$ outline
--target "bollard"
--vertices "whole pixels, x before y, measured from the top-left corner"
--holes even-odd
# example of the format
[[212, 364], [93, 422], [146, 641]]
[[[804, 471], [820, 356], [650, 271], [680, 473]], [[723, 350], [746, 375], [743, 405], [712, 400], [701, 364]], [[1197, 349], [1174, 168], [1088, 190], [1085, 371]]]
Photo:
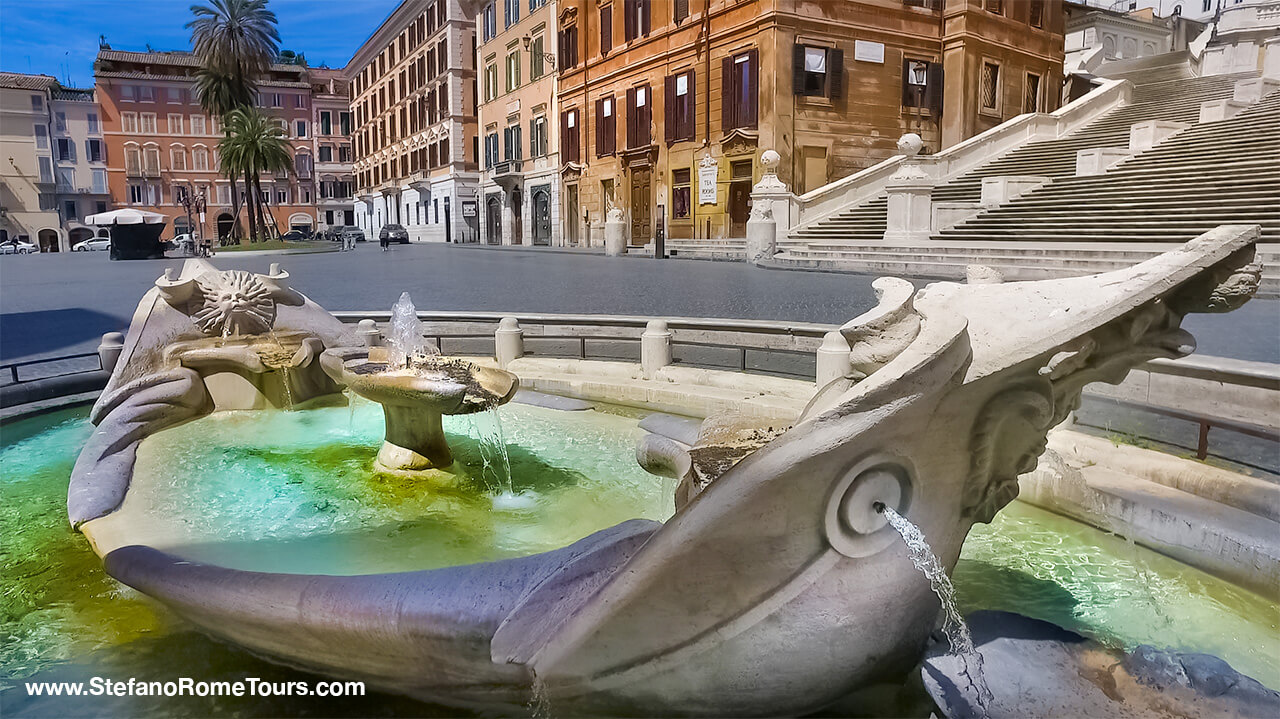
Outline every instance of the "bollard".
[[381, 345], [381, 334], [374, 320], [366, 318], [359, 321], [357, 328], [357, 332], [361, 337], [366, 347], [373, 347]]
[[269, 268], [268, 276], [277, 276], [281, 274], [280, 267], [280, 263], [270, 263]]
[[108, 332], [103, 335], [97, 351], [100, 359], [101, 368], [108, 373], [112, 373], [122, 353], [124, 344], [124, 334], [119, 332]]
[[644, 379], [651, 379], [656, 372], [672, 363], [672, 335], [665, 320], [651, 320], [647, 324], [641, 338], [641, 362]]
[[850, 352], [851, 348], [844, 336], [838, 331], [830, 331], [824, 335], [823, 341], [816, 353], [816, 383], [819, 388], [824, 387], [831, 382], [844, 377], [852, 372]]
[[523, 339], [523, 331], [520, 327], [518, 321], [515, 317], [505, 317], [500, 320], [495, 336], [495, 359], [500, 367], [505, 368], [512, 361], [524, 356]]

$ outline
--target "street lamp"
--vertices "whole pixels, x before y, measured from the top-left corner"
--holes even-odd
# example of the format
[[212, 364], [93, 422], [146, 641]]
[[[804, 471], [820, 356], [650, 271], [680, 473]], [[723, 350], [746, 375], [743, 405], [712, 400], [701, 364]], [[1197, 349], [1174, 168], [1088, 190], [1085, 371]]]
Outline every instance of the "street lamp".
[[549, 65], [551, 70], [556, 72], [556, 56], [553, 54], [544, 52], [540, 53], [534, 53], [531, 46], [532, 38], [530, 35], [522, 36], [522, 44], [525, 50], [530, 52], [531, 56], [537, 54], [541, 54], [543, 61]]

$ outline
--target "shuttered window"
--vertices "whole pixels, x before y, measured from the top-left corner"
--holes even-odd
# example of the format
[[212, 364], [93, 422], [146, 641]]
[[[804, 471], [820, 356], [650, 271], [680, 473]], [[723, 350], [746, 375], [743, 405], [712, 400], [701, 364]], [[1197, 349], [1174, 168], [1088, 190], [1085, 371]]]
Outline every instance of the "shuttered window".
[[673, 22], [678, 25], [683, 20], [689, 16], [689, 0], [673, 0]]
[[627, 111], [627, 145], [628, 149], [645, 147], [651, 144], [652, 140], [651, 132], [652, 118], [652, 98], [649, 85], [632, 88], [628, 88], [626, 95]]
[[722, 129], [726, 131], [738, 128], [753, 128], [757, 127], [758, 107], [758, 50], [752, 49], [740, 54], [724, 58], [722, 62], [721, 91]]
[[600, 49], [602, 55], [606, 54], [612, 50], [612, 5], [608, 5], [600, 8]]
[[986, 11], [999, 14], [1002, 13], [1003, 0], [983, 0], [983, 6]]
[[649, 34], [651, 25], [650, 19], [650, 0], [623, 0], [624, 10], [624, 38], [629, 41]]
[[559, 69], [565, 69], [576, 66], [578, 62], [578, 31], [576, 26], [569, 26], [560, 31], [558, 37], [558, 43]]
[[695, 75], [693, 71], [683, 73], [666, 77], [664, 85], [664, 116], [665, 138], [668, 143], [684, 140], [695, 140]]
[[560, 147], [564, 162], [580, 163], [580, 137], [579, 116], [577, 108], [563, 112], [561, 118]]
[[614, 98], [610, 96], [596, 100], [596, 155], [599, 157], [611, 155], [616, 152], [616, 110]]
[[1043, 10], [1044, 0], [1029, 0], [1029, 13], [1028, 20], [1030, 25], [1037, 28], [1043, 27]]
[[832, 99], [840, 97], [843, 83], [843, 54], [842, 49], [796, 45], [793, 52], [793, 88], [795, 94], [806, 96], [826, 97]]
[[941, 64], [918, 59], [904, 58], [902, 79], [903, 97], [903, 107], [927, 108], [934, 116], [941, 116], [943, 91], [942, 72]]

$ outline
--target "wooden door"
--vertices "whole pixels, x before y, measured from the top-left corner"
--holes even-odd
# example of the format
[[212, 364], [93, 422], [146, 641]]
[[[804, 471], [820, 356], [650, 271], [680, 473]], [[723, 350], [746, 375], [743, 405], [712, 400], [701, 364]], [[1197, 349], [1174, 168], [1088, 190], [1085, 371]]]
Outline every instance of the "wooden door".
[[650, 242], [652, 235], [652, 172], [648, 169], [632, 170], [631, 199], [631, 237], [630, 244], [635, 245], [644, 245]]

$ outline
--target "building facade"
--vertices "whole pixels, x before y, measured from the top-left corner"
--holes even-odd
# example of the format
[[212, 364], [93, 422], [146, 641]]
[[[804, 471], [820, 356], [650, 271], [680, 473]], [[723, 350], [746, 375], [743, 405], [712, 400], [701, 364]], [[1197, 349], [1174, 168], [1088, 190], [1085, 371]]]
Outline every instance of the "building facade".
[[55, 204], [67, 242], [71, 246], [98, 233], [98, 229], [84, 224], [83, 219], [89, 215], [107, 211], [112, 205], [108, 187], [106, 147], [100, 113], [93, 90], [57, 87], [51, 89], [51, 146], [55, 168]]
[[1065, 18], [1065, 68], [1068, 73], [1079, 72], [1092, 73], [1107, 61], [1128, 60], [1184, 50], [1203, 32], [1208, 24], [1177, 14], [1164, 17], [1156, 16], [1153, 7], [1121, 12], [1068, 1], [1064, 4]]
[[354, 189], [355, 183], [353, 171], [354, 153], [352, 138], [354, 127], [350, 105], [350, 85], [342, 70], [317, 68], [308, 70], [312, 90], [314, 151], [317, 186], [316, 201], [317, 227], [322, 230], [334, 227], [355, 225]]
[[[199, 63], [189, 52], [130, 52], [102, 47], [95, 63], [96, 92], [106, 146], [108, 190], [115, 207], [134, 207], [164, 214], [171, 219], [167, 236], [194, 232], [203, 237], [227, 238], [238, 221], [245, 227], [243, 209], [246, 189], [242, 178], [237, 178], [238, 204], [233, 205], [231, 181], [221, 173], [218, 146], [222, 133], [218, 119], [204, 114], [194, 90], [194, 75]], [[312, 230], [316, 225], [313, 119], [310, 81], [304, 66], [275, 64], [259, 82], [258, 105], [284, 127], [293, 156], [293, 171], [261, 176], [262, 196], [270, 215], [268, 233], [285, 232], [292, 228]], [[204, 192], [207, 210], [205, 220], [186, 209], [183, 198], [196, 196]]]
[[51, 88], [58, 86], [52, 76], [0, 73], [0, 242], [19, 241], [38, 245], [41, 249], [56, 250], [69, 249], [61, 238], [60, 219], [56, 211], [54, 166], [49, 133]]
[[479, 147], [476, 111], [477, 80], [475, 68], [476, 48], [474, 3], [457, 0], [405, 0], [356, 52], [345, 71], [352, 84], [352, 109], [355, 125], [356, 224], [373, 240], [386, 223], [403, 224], [413, 242], [478, 242], [479, 238]]
[[945, 148], [1026, 111], [1050, 111], [1057, 108], [1063, 57], [1061, 0], [1014, 2], [984, 0], [850, 0], [836, 4], [787, 0], [652, 2], [645, 0], [559, 0], [557, 12], [563, 210], [569, 243], [601, 244], [605, 214], [613, 206], [624, 211], [632, 245], [646, 244], [658, 233], [674, 238], [745, 237], [752, 185], [760, 179], [759, 153], [773, 148], [783, 156], [779, 177], [798, 193], [808, 192], [896, 154], [896, 140], [907, 131], [921, 134], [929, 153]]
[[556, 2], [545, 0], [498, 0], [482, 5], [476, 19], [480, 80], [479, 125], [483, 158], [481, 178], [481, 241], [489, 244], [564, 245], [568, 234], [561, 225], [560, 168], [556, 61]]

